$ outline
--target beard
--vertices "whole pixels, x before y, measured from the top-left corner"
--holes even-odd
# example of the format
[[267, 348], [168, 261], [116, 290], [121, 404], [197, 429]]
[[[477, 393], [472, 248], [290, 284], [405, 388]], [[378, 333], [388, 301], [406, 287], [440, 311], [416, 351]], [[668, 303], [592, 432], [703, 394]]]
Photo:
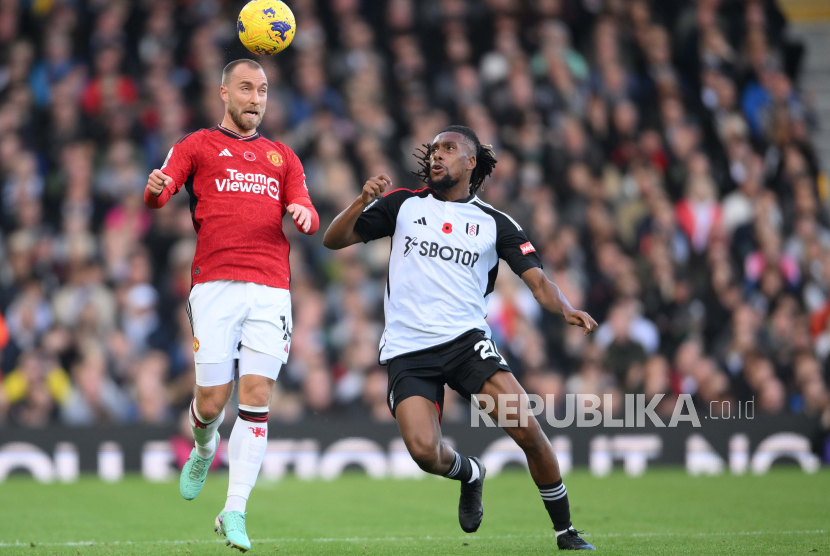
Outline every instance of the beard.
[[446, 191], [452, 188], [459, 183], [459, 179], [453, 179], [449, 174], [445, 174], [441, 179], [435, 180], [432, 179], [431, 175], [427, 175], [427, 186], [436, 191]]
[[243, 117], [243, 112], [230, 102], [228, 104], [228, 113], [231, 119], [238, 128], [247, 131], [255, 130], [262, 121], [262, 113], [260, 113], [255, 121], [250, 121]]

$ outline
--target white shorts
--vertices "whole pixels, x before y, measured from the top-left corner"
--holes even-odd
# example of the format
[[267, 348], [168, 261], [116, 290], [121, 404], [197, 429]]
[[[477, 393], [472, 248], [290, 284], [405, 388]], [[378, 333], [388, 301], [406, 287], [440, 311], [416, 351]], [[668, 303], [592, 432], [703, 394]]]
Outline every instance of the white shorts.
[[216, 280], [195, 285], [190, 292], [187, 308], [194, 336], [193, 344], [197, 373], [197, 384], [199, 381], [199, 364], [228, 362], [239, 358], [240, 345], [276, 358], [283, 363], [287, 362], [290, 346], [292, 322], [290, 291], [249, 282], [225, 280]]

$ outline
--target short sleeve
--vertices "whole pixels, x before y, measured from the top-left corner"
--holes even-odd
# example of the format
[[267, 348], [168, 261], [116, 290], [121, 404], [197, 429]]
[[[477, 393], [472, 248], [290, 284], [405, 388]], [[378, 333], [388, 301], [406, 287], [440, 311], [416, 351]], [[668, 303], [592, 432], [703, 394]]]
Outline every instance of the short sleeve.
[[364, 243], [385, 237], [391, 237], [395, 232], [398, 213], [403, 202], [413, 195], [409, 190], [402, 189], [390, 192], [367, 206], [357, 221], [354, 229], [360, 236]]
[[496, 249], [499, 257], [507, 262], [513, 272], [520, 276], [531, 268], [542, 268], [542, 263], [540, 257], [520, 226], [507, 216], [500, 213], [497, 219], [497, 234]]

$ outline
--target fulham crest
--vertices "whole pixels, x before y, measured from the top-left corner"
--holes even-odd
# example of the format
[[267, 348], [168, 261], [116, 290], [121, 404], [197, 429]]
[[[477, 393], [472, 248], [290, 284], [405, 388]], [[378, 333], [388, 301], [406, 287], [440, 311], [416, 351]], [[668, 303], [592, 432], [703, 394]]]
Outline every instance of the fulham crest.
[[472, 236], [476, 236], [478, 235], [480, 230], [480, 226], [479, 224], [467, 223], [466, 227], [466, 231], [467, 235]]

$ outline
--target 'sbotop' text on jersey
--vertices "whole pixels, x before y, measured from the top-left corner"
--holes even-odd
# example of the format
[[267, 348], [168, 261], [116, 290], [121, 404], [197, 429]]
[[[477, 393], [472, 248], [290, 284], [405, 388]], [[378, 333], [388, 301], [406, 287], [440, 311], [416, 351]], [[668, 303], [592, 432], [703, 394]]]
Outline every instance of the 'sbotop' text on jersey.
[[488, 299], [494, 288], [500, 258], [505, 260], [518, 276], [533, 267], [541, 267], [541, 260], [519, 225], [507, 215], [496, 210], [473, 195], [466, 199], [454, 202], [440, 201], [428, 188], [417, 191], [398, 190], [388, 193], [367, 207], [357, 221], [355, 229], [364, 242], [391, 236], [392, 242], [388, 280], [385, 295], [385, 329], [380, 345], [380, 359], [383, 364], [397, 356], [443, 344], [472, 329], [482, 329], [489, 337], [490, 330], [485, 321]]

